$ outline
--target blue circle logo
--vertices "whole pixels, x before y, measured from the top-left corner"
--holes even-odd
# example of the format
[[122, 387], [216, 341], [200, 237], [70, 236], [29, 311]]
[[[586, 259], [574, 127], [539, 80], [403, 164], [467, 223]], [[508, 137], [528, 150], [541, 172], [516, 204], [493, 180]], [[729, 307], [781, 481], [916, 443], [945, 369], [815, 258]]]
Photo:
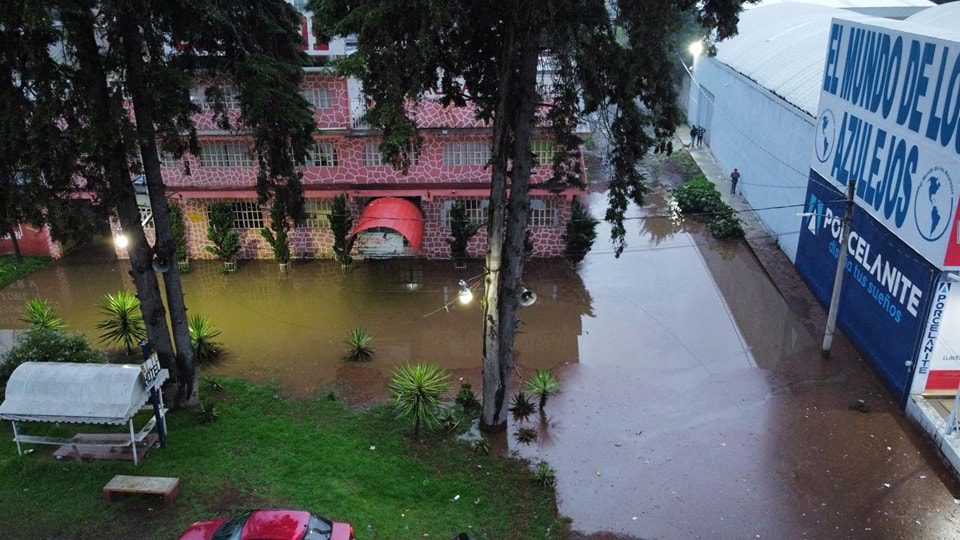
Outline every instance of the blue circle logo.
[[952, 179], [948, 172], [943, 167], [934, 167], [925, 174], [917, 189], [914, 199], [914, 216], [918, 231], [923, 238], [931, 242], [935, 241], [941, 238], [951, 223], [956, 199]]
[[836, 137], [836, 133], [837, 129], [834, 115], [830, 109], [825, 109], [821, 114], [816, 127], [816, 133], [815, 137], [816, 143], [816, 155], [818, 160], [822, 163], [827, 162], [833, 153]]

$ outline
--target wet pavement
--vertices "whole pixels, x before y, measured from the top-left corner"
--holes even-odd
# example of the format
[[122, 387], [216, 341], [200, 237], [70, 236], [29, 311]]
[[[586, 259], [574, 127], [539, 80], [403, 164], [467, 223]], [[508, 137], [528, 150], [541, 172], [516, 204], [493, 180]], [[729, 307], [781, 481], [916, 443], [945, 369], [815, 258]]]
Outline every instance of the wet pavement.
[[[537, 427], [539, 439], [528, 446], [507, 438], [510, 449], [533, 460], [545, 459], [557, 470], [560, 511], [571, 518], [575, 530], [603, 538], [957, 538], [960, 525], [960, 488], [846, 340], [838, 339], [832, 360], [821, 361], [816, 330], [822, 310], [805, 299], [799, 280], [786, 264], [771, 278], [758, 256], [776, 261], [776, 254], [753, 251], [745, 242], [716, 242], [698, 224], [660, 217], [668, 212], [666, 186], [661, 185], [642, 208], [631, 209], [626, 252], [615, 260], [603, 224], [594, 250], [576, 270], [559, 261], [536, 261], [529, 266], [526, 283], [540, 294], [538, 303], [523, 311], [517, 358], [521, 377], [538, 367], [553, 367], [563, 382], [562, 392], [549, 400], [545, 413], [511, 425], [511, 435], [520, 427]], [[349, 275], [328, 261], [297, 263], [289, 276], [282, 276], [271, 262], [248, 262], [235, 275], [223, 276], [215, 263], [200, 264], [185, 280], [188, 305], [220, 326], [231, 357], [207, 373], [278, 382], [285, 391], [302, 398], [333, 390], [356, 403], [382, 399], [392, 365], [407, 361], [435, 361], [450, 369], [455, 379], [478, 380], [480, 361], [480, 307], [456, 304], [456, 280], [480, 274], [479, 260], [461, 272], [445, 261], [360, 262]], [[95, 335], [95, 303], [103, 293], [129, 287], [123, 263], [73, 259], [0, 291], [0, 328], [16, 328], [23, 300], [40, 295], [54, 300], [70, 327]], [[351, 366], [340, 361], [348, 328], [363, 326], [376, 337], [376, 360]], [[587, 201], [599, 216], [606, 201], [595, 193]], [[849, 409], [860, 398], [870, 406], [869, 414]]]

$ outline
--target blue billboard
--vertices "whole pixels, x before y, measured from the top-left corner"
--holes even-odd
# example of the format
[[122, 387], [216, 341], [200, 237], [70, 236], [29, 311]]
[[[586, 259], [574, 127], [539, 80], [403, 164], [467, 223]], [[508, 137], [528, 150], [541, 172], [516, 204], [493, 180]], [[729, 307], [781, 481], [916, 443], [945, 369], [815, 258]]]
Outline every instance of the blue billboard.
[[[911, 370], [907, 363], [916, 358], [927, 309], [939, 271], [857, 205], [847, 246], [846, 272], [838, 312], [838, 325], [863, 353], [879, 377], [902, 403], [909, 389]], [[840, 236], [845, 206], [845, 195], [826, 182], [819, 174], [811, 169], [795, 267], [824, 307], [829, 305], [840, 251]]]

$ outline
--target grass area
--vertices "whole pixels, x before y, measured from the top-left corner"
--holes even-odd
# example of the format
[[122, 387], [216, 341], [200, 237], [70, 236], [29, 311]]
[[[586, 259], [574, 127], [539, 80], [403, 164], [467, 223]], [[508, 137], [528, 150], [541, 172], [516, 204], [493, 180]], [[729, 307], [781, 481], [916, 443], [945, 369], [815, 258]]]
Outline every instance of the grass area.
[[[193, 411], [170, 414], [170, 443], [167, 449], [154, 449], [136, 470], [131, 463], [54, 461], [48, 447], [18, 458], [8, 423], [0, 431], [0, 518], [5, 538], [174, 538], [196, 520], [232, 515], [246, 509], [265, 506], [303, 508], [335, 520], [351, 522], [360, 538], [452, 538], [463, 530], [475, 538], [563, 538], [567, 533], [567, 523], [557, 515], [554, 490], [538, 485], [526, 462], [472, 453], [466, 444], [436, 437], [417, 444], [408, 437], [409, 427], [395, 420], [394, 411], [386, 406], [355, 412], [339, 402], [324, 400], [296, 401], [279, 397], [277, 388], [233, 380], [223, 381], [221, 390], [204, 387], [204, 397], [218, 405], [219, 421], [202, 425]], [[101, 489], [115, 473], [180, 477], [182, 494], [168, 509], [154, 498], [126, 498], [108, 506], [101, 499]], [[38, 432], [40, 425], [32, 424], [31, 433]]]
[[51, 258], [43, 256], [24, 256], [22, 261], [17, 261], [13, 255], [4, 255], [0, 257], [0, 289], [4, 288], [12, 283], [21, 279], [36, 271], [46, 267], [51, 263]]

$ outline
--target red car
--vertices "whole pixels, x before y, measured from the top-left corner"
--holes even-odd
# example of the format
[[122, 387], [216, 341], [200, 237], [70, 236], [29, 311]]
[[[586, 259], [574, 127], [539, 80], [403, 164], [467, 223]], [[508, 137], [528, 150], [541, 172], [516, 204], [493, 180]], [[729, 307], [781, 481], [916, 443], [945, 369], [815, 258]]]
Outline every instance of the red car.
[[258, 510], [245, 513], [230, 520], [222, 519], [194, 523], [180, 538], [180, 540], [355, 540], [354, 532], [351, 526], [345, 523], [333, 522], [305, 511], [285, 510]]

